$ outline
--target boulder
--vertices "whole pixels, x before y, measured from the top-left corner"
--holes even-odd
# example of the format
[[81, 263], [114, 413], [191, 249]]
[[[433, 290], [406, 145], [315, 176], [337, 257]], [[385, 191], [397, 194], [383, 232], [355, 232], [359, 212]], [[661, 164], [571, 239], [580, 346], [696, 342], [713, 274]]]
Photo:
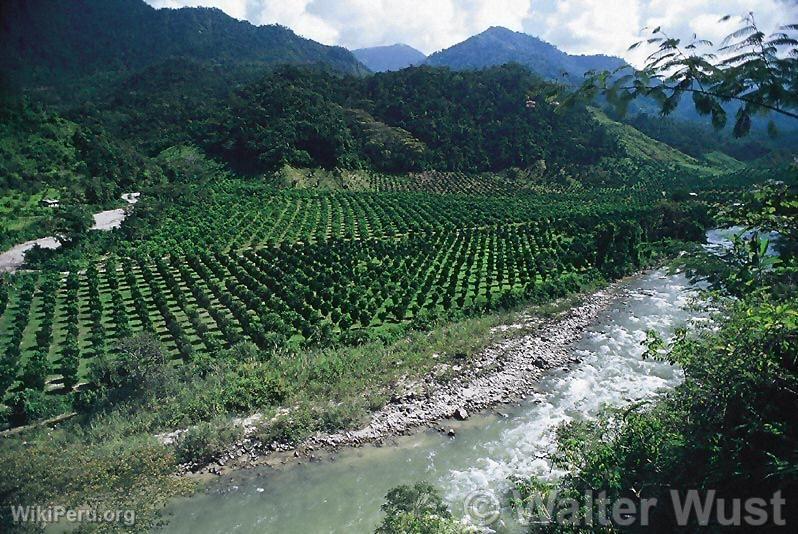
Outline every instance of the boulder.
[[469, 416], [468, 412], [462, 407], [457, 407], [452, 413], [452, 417], [456, 419], [461, 421], [466, 420]]

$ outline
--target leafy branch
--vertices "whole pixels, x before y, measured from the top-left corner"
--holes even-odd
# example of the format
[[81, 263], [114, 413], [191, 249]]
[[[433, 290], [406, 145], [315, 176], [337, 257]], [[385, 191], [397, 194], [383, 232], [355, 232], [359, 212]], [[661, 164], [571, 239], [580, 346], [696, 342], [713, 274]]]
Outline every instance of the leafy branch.
[[[602, 95], [620, 114], [624, 114], [632, 101], [640, 97], [652, 98], [659, 104], [662, 115], [668, 115], [676, 109], [685, 94], [691, 94], [696, 111], [703, 116], [710, 116], [713, 126], [718, 129], [725, 127], [728, 119], [725, 104], [737, 101], [740, 105], [735, 117], [734, 134], [738, 138], [749, 134], [752, 116], [774, 113], [798, 120], [798, 24], [782, 25], [777, 32], [767, 35], [759, 28], [752, 12], [741, 18], [741, 27], [726, 37], [718, 46], [695, 35], [686, 45], [679, 39], [670, 36], [659, 27], [652, 29], [650, 38], [633, 44], [630, 50], [646, 45], [656, 45], [656, 50], [647, 57], [645, 65], [640, 71], [626, 64], [612, 71], [591, 71], [586, 73], [584, 83], [575, 91], [554, 97], [560, 100], [559, 105], [564, 106], [582, 99], [592, 100]], [[768, 130], [775, 135], [775, 126], [771, 120]], [[725, 22], [733, 18], [727, 15], [718, 22]]]

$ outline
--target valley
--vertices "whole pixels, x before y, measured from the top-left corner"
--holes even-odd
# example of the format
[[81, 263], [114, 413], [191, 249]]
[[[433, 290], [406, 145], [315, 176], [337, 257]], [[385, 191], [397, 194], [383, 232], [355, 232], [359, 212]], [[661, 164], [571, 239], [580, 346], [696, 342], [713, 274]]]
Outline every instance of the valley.
[[[345, 13], [321, 2], [306, 4], [294, 30], [278, 23], [291, 14], [257, 0], [241, 3], [123, 0], [10, 0], [0, 9], [0, 472], [1, 532], [374, 532], [380, 534], [452, 534], [464, 532], [572, 532], [560, 515], [530, 524], [522, 516], [552, 495], [569, 501], [580, 519], [602, 519], [591, 494], [634, 505], [698, 487], [734, 499], [798, 495], [795, 400], [798, 278], [796, 26], [748, 15], [717, 22], [740, 28], [722, 43], [675, 37], [655, 25], [620, 58], [595, 45], [583, 54], [557, 32], [563, 49], [486, 10], [475, 20], [471, 2], [455, 9], [464, 27], [419, 40], [415, 21], [400, 31], [353, 25], [360, 11], [396, 7], [366, 3]], [[651, 512], [659, 531], [702, 528], [663, 508]], [[634, 533], [642, 527], [620, 517], [609, 530]], [[306, 36], [322, 28], [328, 37], [318, 43]], [[39, 510], [65, 510], [55, 522]]]

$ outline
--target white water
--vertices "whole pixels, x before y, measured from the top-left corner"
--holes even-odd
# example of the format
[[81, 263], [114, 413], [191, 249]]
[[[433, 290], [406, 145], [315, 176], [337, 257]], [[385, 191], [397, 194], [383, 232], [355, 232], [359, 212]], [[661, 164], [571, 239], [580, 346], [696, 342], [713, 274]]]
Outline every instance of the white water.
[[[629, 293], [616, 308], [605, 313], [574, 348], [583, 359], [571, 368], [550, 372], [539, 384], [538, 391], [519, 406], [495, 414], [475, 417], [457, 426], [457, 436], [454, 440], [432, 430], [396, 440], [396, 445], [345, 450], [333, 461], [326, 460], [279, 470], [260, 469], [239, 473], [216, 483], [204, 494], [171, 505], [167, 532], [206, 533], [371, 533], [381, 520], [380, 507], [389, 488], [425, 479], [441, 489], [454, 514], [462, 517], [467, 503], [473, 504], [473, 496], [489, 499], [500, 496], [509, 488], [508, 475], [556, 477], [546, 456], [552, 449], [556, 426], [569, 420], [596, 416], [604, 405], [621, 406], [638, 400], [652, 398], [664, 390], [679, 384], [681, 372], [666, 364], [642, 360], [644, 334], [651, 328], [666, 336], [690, 318], [690, 312], [684, 309], [692, 292], [685, 277], [656, 272], [641, 276], [630, 284]], [[497, 531], [516, 532], [522, 528], [506, 513], [490, 526]]]
[[[744, 239], [750, 239], [754, 231], [746, 231], [744, 227], [740, 226], [733, 226], [733, 227], [714, 229], [707, 231], [707, 241], [704, 247], [710, 252], [718, 254], [733, 248], [733, 242], [732, 240], [735, 235], [739, 235]], [[764, 232], [760, 234], [760, 239], [768, 239], [768, 243], [767, 255], [778, 255], [776, 245], [780, 236], [777, 232]]]

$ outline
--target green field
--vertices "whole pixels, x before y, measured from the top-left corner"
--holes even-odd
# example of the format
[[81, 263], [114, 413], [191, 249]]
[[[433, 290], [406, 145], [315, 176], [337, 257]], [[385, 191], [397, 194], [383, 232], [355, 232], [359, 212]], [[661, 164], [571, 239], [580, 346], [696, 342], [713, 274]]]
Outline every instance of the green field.
[[42, 230], [43, 223], [52, 213], [53, 209], [40, 205], [43, 198], [58, 198], [57, 191], [48, 189], [38, 193], [32, 194], [20, 191], [8, 191], [0, 195], [0, 252], [24, 240], [37, 237], [43, 237]]

